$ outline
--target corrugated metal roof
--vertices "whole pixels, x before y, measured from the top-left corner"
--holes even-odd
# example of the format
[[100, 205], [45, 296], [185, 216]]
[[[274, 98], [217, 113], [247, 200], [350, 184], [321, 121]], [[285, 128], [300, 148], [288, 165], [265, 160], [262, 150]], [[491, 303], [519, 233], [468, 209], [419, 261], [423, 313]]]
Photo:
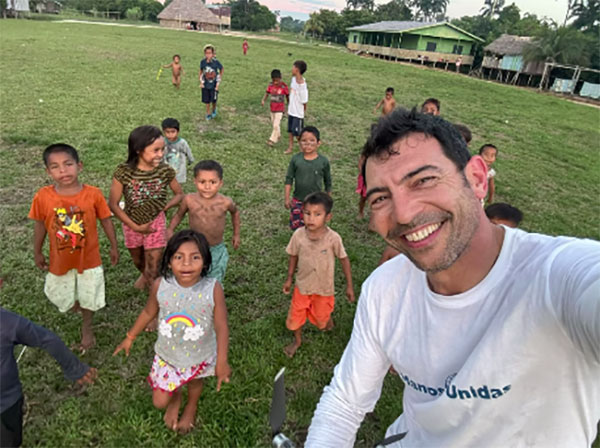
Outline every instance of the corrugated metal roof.
[[501, 55], [521, 55], [528, 44], [532, 43], [532, 37], [508, 35], [509, 34], [504, 34], [484, 48], [485, 51]]
[[352, 27], [346, 30], [359, 31], [385, 32], [402, 31], [427, 27], [438, 24], [442, 24], [446, 22], [431, 22], [409, 21], [384, 21], [375, 23]]

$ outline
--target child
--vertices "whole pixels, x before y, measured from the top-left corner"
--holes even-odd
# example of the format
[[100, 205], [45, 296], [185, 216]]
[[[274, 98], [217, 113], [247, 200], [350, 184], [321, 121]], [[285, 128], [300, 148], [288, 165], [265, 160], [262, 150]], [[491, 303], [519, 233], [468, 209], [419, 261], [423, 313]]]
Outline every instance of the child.
[[35, 324], [26, 318], [0, 307], [0, 357], [1, 361], [0, 376], [0, 410], [1, 414], [0, 447], [16, 447], [21, 445], [22, 439], [23, 411], [24, 397], [20, 380], [17, 363], [14, 356], [14, 350], [16, 345], [39, 347], [49, 353], [60, 365], [66, 378], [79, 384], [92, 384], [97, 376], [97, 370], [83, 363], [69, 350], [58, 336], [45, 328]]
[[[308, 194], [323, 190], [323, 184], [327, 193], [331, 193], [331, 173], [329, 160], [325, 157], [317, 153], [320, 146], [320, 134], [317, 128], [312, 126], [308, 126], [303, 128], [300, 134], [300, 147], [301, 153], [294, 155], [289, 164], [285, 181], [285, 207], [290, 210], [290, 229], [295, 230], [304, 225], [302, 213], [302, 201]], [[290, 202], [290, 195], [292, 184], [294, 184], [294, 193]]]
[[177, 119], [171, 118], [166, 118], [162, 123], [162, 129], [165, 136], [165, 162], [171, 166], [176, 172], [176, 179], [178, 183], [182, 184], [186, 182], [186, 158], [188, 165], [195, 161], [187, 141], [179, 136], [180, 125]]
[[458, 124], [454, 125], [463, 138], [468, 147], [472, 139], [472, 133], [469, 128], [465, 125], [456, 123]]
[[180, 63], [180, 56], [176, 54], [173, 57], [173, 62], [167, 65], [162, 65], [163, 68], [172, 68], [172, 83], [178, 90], [180, 87], [181, 77], [184, 73], [183, 67]]
[[233, 237], [232, 242], [234, 249], [238, 250], [240, 243], [240, 212], [232, 199], [219, 193], [223, 183], [223, 170], [220, 164], [212, 160], [205, 160], [198, 163], [194, 169], [194, 175], [197, 192], [185, 196], [177, 212], [173, 217], [166, 232], [168, 237], [172, 234], [188, 211], [190, 228], [205, 235], [210, 245], [212, 264], [206, 276], [216, 278], [222, 285], [223, 283], [229, 257], [227, 248], [223, 241], [227, 212], [231, 214], [233, 226]]
[[436, 116], [440, 115], [441, 105], [440, 101], [438, 99], [434, 98], [429, 98], [423, 103], [421, 109], [421, 113], [428, 114]]
[[489, 205], [493, 202], [495, 190], [495, 184], [494, 180], [496, 172], [492, 166], [496, 159], [497, 153], [498, 152], [497, 147], [492, 144], [484, 144], [479, 151], [479, 155], [482, 157], [488, 168], [487, 179], [488, 177], [488, 196], [487, 201]]
[[354, 191], [360, 195], [359, 204], [359, 212], [358, 217], [361, 218], [364, 216], [364, 210], [366, 203], [366, 185], [364, 180], [363, 171], [365, 160], [364, 156], [361, 155], [359, 158], [358, 169], [357, 187]]
[[[159, 409], [165, 409], [164, 422], [169, 429], [183, 433], [189, 432], [194, 426], [198, 401], [203, 387], [203, 378], [216, 375], [218, 392], [223, 381], [228, 383], [232, 372], [228, 362], [228, 343], [229, 335], [226, 306], [222, 285], [216, 280], [205, 276], [212, 262], [207, 240], [203, 235], [191, 230], [181, 230], [169, 240], [161, 262], [160, 271], [161, 277], [154, 282], [146, 305], [133, 326], [127, 333], [125, 338], [115, 349], [113, 356], [123, 349], [128, 357], [133, 341], [149, 322], [158, 316], [160, 322], [157, 341], [154, 347], [156, 352], [148, 379], [153, 389], [153, 405]], [[188, 390], [188, 400], [180, 419], [179, 410], [182, 399], [182, 387], [186, 383]]]
[[[175, 178], [175, 170], [165, 163], [162, 163], [165, 142], [160, 129], [153, 126], [140, 126], [130, 133], [128, 141], [128, 157], [126, 163], [120, 164], [114, 172], [109, 198], [109, 206], [116, 217], [122, 222], [125, 244], [131, 255], [134, 264], [141, 274], [134, 286], [139, 289], [151, 286], [158, 275], [158, 266], [163, 249], [166, 244], [166, 220], [165, 211], [179, 203], [183, 196], [181, 187]], [[168, 188], [173, 191], [174, 197], [167, 202]], [[119, 201], [123, 195], [125, 199], [124, 211], [119, 205]], [[155, 325], [151, 325], [146, 330], [151, 331], [155, 329]]]
[[[199, 76], [200, 86], [202, 89], [202, 101], [206, 106], [206, 121], [216, 117], [217, 113], [216, 105], [218, 97], [219, 88], [223, 75], [223, 66], [215, 57], [215, 47], [209, 44], [204, 47], [204, 53], [205, 57], [200, 64]], [[210, 113], [210, 107], [212, 103], [212, 113]]]
[[288, 122], [289, 144], [285, 152], [287, 154], [291, 154], [293, 150], [294, 137], [300, 137], [300, 133], [304, 125], [304, 118], [306, 111], [308, 99], [308, 92], [307, 85], [303, 76], [307, 68], [307, 64], [303, 60], [298, 60], [293, 63], [292, 72], [292, 78], [290, 86], [290, 93], [288, 103]]
[[501, 225], [505, 225], [512, 228], [517, 228], [522, 220], [523, 218], [523, 213], [517, 208], [505, 203], [495, 203], [486, 207], [485, 210], [486, 215], [494, 224]]
[[243, 55], [246, 56], [249, 46], [247, 39], [244, 39], [243, 42], [242, 47], [243, 51]]
[[[49, 300], [63, 313], [69, 310], [82, 312], [82, 336], [79, 349], [83, 352], [91, 348], [96, 344], [92, 326], [93, 313], [105, 306], [105, 289], [102, 262], [100, 254], [96, 220], [99, 220], [110, 243], [110, 257], [112, 266], [118, 262], [119, 256], [117, 242], [109, 208], [100, 189], [80, 182], [78, 176], [82, 169], [77, 150], [68, 144], [59, 143], [48, 146], [42, 154], [47, 173], [53, 181], [53, 185], [42, 187], [34, 197], [28, 217], [34, 221], [34, 260], [37, 267], [48, 272], [45, 281], [44, 291]], [[49, 237], [49, 266], [41, 250], [47, 233]]]
[[388, 87], [385, 92], [385, 95], [383, 99], [377, 103], [373, 112], [376, 113], [379, 108], [382, 107], [382, 115], [386, 115], [394, 110], [396, 106], [396, 102], [393, 96], [394, 94], [394, 87]]
[[295, 231], [286, 249], [289, 256], [288, 276], [283, 286], [283, 292], [289, 295], [297, 267], [296, 282], [285, 327], [294, 332], [294, 342], [285, 347], [284, 352], [292, 358], [302, 342], [301, 338], [302, 328], [307, 319], [321, 330], [329, 330], [334, 327], [331, 315], [334, 309], [334, 278], [335, 256], [340, 260], [346, 280], [346, 296], [351, 303], [355, 300], [353, 288], [350, 263], [339, 235], [326, 225], [330, 220], [333, 201], [329, 195], [323, 192], [317, 192], [306, 196], [303, 205], [306, 226]]
[[289, 99], [289, 91], [287, 85], [281, 81], [281, 72], [276, 69], [271, 72], [272, 82], [269, 84], [260, 104], [264, 106], [266, 98], [270, 95], [270, 105], [272, 128], [272, 132], [270, 137], [267, 141], [267, 145], [272, 146], [279, 141], [280, 135], [280, 124], [285, 108], [284, 100]]

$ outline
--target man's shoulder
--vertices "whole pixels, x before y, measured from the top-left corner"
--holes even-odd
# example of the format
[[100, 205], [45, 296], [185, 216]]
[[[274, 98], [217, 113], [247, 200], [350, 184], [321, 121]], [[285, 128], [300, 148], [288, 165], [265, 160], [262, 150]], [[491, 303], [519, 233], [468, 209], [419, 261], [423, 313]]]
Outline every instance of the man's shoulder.
[[419, 270], [406, 256], [400, 254], [387, 261], [375, 269], [367, 278], [363, 284], [363, 291], [378, 290], [388, 288], [395, 291], [402, 291], [402, 284], [407, 283], [417, 275], [421, 275], [425, 276], [424, 272]]

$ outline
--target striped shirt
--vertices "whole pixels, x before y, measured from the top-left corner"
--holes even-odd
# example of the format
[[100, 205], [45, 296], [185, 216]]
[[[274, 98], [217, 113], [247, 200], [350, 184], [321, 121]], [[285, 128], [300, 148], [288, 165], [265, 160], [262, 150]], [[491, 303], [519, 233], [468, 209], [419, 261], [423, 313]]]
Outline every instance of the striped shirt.
[[123, 193], [125, 200], [125, 212], [135, 223], [139, 225], [151, 222], [157, 217], [164, 208], [167, 202], [168, 187], [171, 182], [176, 176], [175, 170], [166, 163], [162, 163], [157, 167], [150, 171], [143, 171], [136, 168], [132, 169], [128, 164], [124, 163], [118, 166], [113, 175], [115, 179], [123, 185]]

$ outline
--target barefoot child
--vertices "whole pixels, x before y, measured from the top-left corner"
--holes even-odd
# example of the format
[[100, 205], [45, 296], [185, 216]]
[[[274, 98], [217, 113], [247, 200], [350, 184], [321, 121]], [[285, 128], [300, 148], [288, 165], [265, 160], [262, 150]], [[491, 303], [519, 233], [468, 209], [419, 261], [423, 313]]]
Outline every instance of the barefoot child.
[[292, 72], [292, 79], [290, 85], [290, 91], [288, 105], [288, 123], [289, 143], [288, 147], [284, 153], [291, 154], [293, 151], [294, 138], [299, 138], [304, 125], [304, 117], [306, 112], [308, 99], [308, 93], [307, 84], [303, 76], [307, 68], [306, 61], [298, 60], [293, 63]]
[[382, 110], [381, 111], [382, 115], [386, 115], [393, 111], [396, 106], [396, 102], [393, 96], [394, 94], [394, 87], [388, 87], [385, 92], [384, 98], [378, 102], [374, 109], [373, 113], [376, 113], [381, 106]]
[[[220, 82], [221, 84], [223, 73], [223, 65], [215, 58], [215, 50], [213, 46], [209, 44], [204, 47], [204, 52], [205, 58], [201, 60], [199, 75], [200, 86], [202, 90], [202, 101], [206, 106], [206, 121], [216, 117], [217, 113], [216, 105], [218, 97]], [[209, 111], [212, 103], [212, 113]]]
[[232, 241], [233, 247], [237, 250], [240, 244], [240, 213], [232, 199], [218, 193], [223, 184], [223, 170], [220, 164], [212, 160], [205, 160], [198, 163], [194, 169], [194, 173], [197, 192], [185, 196], [177, 212], [172, 218], [167, 231], [167, 236], [170, 237], [185, 215], [189, 211], [189, 224], [191, 229], [205, 235], [209, 243], [212, 260], [211, 267], [206, 276], [216, 278], [222, 285], [225, 275], [229, 257], [226, 245], [223, 241], [227, 213], [231, 214], [233, 226], [233, 237]]
[[172, 63], [166, 65], [162, 65], [163, 68], [171, 68], [172, 72], [172, 83], [178, 90], [180, 87], [181, 77], [184, 73], [183, 67], [180, 63], [180, 56], [176, 54], [173, 57]]
[[[302, 200], [311, 193], [320, 191], [324, 188], [327, 193], [331, 193], [331, 172], [329, 160], [317, 152], [320, 146], [320, 134], [318, 128], [311, 126], [307, 126], [300, 132], [300, 147], [301, 153], [294, 155], [289, 164], [285, 181], [285, 191], [284, 195], [285, 207], [290, 210], [290, 229], [295, 230], [304, 225], [302, 213]], [[294, 192], [290, 201], [291, 185], [294, 184]]]
[[492, 144], [485, 144], [479, 149], [479, 154], [483, 159], [487, 166], [488, 170], [487, 176], [488, 182], [488, 192], [487, 203], [489, 204], [493, 203], [495, 190], [495, 178], [496, 172], [493, 166], [495, 162], [497, 156], [498, 150], [496, 146]]
[[26, 318], [0, 307], [0, 361], [0, 422], [0, 447], [16, 447], [21, 445], [22, 439], [23, 413], [24, 396], [18, 370], [17, 361], [14, 356], [15, 345], [20, 345], [41, 348], [50, 354], [60, 365], [66, 378], [79, 384], [92, 384], [97, 376], [97, 370], [88, 366], [80, 361], [65, 345], [57, 335], [43, 327], [37, 325]]
[[296, 280], [286, 324], [287, 328], [294, 332], [294, 342], [285, 347], [284, 352], [292, 358], [302, 342], [301, 337], [302, 329], [307, 319], [321, 330], [329, 330], [334, 327], [331, 315], [334, 309], [334, 278], [335, 256], [340, 260], [347, 284], [346, 289], [346, 297], [351, 303], [355, 300], [353, 288], [350, 263], [339, 235], [326, 225], [330, 220], [333, 201], [329, 195], [323, 192], [317, 192], [307, 196], [303, 201], [305, 226], [295, 231], [286, 249], [289, 256], [288, 276], [283, 286], [283, 293], [290, 294], [294, 274], [297, 268]]
[[175, 118], [166, 118], [161, 124], [163, 132], [165, 136], [165, 162], [169, 164], [176, 172], [176, 179], [179, 184], [185, 183], [187, 178], [187, 166], [195, 161], [187, 141], [179, 136], [180, 124]]
[[264, 106], [266, 99], [270, 96], [270, 112], [272, 127], [272, 132], [270, 137], [267, 141], [267, 146], [272, 146], [279, 141], [281, 133], [280, 128], [280, 124], [285, 108], [285, 100], [289, 98], [289, 91], [287, 85], [281, 81], [281, 71], [276, 69], [271, 72], [272, 81], [268, 86], [260, 104]]
[[[198, 402], [203, 386], [203, 378], [216, 375], [218, 392], [223, 382], [229, 382], [231, 371], [228, 361], [228, 344], [229, 334], [224, 294], [221, 284], [215, 279], [205, 277], [211, 263], [211, 256], [207, 240], [203, 235], [191, 230], [181, 230], [169, 240], [161, 262], [160, 275], [153, 283], [147, 304], [124, 339], [115, 349], [113, 356], [123, 349], [128, 356], [136, 336], [158, 315], [160, 322], [153, 363], [148, 379], [153, 389], [153, 405], [159, 409], [165, 409], [164, 422], [169, 429], [186, 434], [194, 427]], [[182, 397], [182, 386], [187, 384], [188, 400], [180, 419], [179, 412]]]
[[[119, 258], [117, 242], [109, 208], [101, 191], [97, 188], [82, 183], [77, 179], [82, 167], [76, 148], [61, 143], [48, 146], [44, 151], [43, 158], [47, 173], [53, 181], [53, 185], [42, 187], [34, 197], [28, 217], [34, 221], [34, 259], [37, 267], [47, 272], [44, 291], [49, 300], [63, 313], [69, 310], [82, 312], [82, 337], [79, 349], [85, 351], [96, 345], [92, 325], [93, 313], [105, 306], [105, 285], [97, 231], [97, 220], [99, 220], [110, 243], [110, 254], [111, 264], [115, 265]], [[42, 252], [43, 244], [47, 233], [49, 238], [49, 267]]]
[[[128, 141], [128, 157], [126, 163], [120, 164], [114, 172], [109, 198], [109, 206], [116, 217], [122, 222], [125, 244], [131, 255], [134, 264], [141, 274], [134, 286], [140, 290], [152, 285], [158, 274], [158, 266], [166, 240], [166, 220], [165, 211], [179, 203], [183, 196], [181, 187], [175, 178], [175, 170], [162, 161], [164, 154], [164, 139], [160, 130], [153, 126], [141, 126], [131, 131]], [[168, 188], [172, 190], [175, 196], [167, 202]], [[124, 210], [118, 205], [121, 197], [125, 198]], [[147, 330], [153, 330], [152, 326]]]

